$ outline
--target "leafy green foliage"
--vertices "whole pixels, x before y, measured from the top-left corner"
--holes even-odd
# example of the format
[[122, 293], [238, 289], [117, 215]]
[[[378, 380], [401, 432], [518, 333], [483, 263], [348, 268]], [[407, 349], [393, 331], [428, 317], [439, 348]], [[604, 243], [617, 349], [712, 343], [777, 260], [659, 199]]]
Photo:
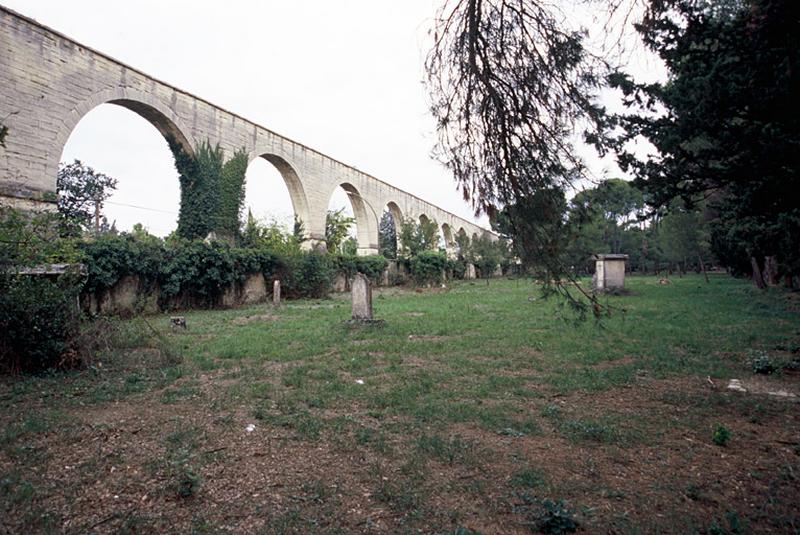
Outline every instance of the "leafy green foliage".
[[340, 253], [344, 252], [342, 248], [346, 241], [351, 227], [355, 222], [355, 218], [344, 215], [344, 208], [333, 211], [329, 210], [326, 215], [326, 244], [328, 252]]
[[438, 226], [435, 220], [427, 219], [423, 219], [418, 222], [411, 218], [407, 218], [402, 222], [399, 234], [400, 249], [399, 253], [406, 258], [415, 256], [425, 251], [436, 251], [438, 248], [438, 239], [439, 233]]
[[566, 240], [566, 228], [564, 217], [566, 210], [566, 202], [563, 192], [557, 188], [549, 188], [540, 191], [513, 204], [508, 205], [493, 218], [493, 225], [500, 233], [513, 241], [516, 255], [530, 268], [545, 270], [549, 265], [560, 261]]
[[422, 251], [410, 258], [409, 265], [409, 269], [412, 277], [417, 284], [437, 284], [442, 282], [442, 273], [448, 265], [446, 255], [443, 253], [435, 251]]
[[79, 360], [75, 343], [79, 330], [79, 317], [76, 304], [80, 286], [80, 277], [75, 275], [63, 275], [54, 280], [45, 277], [2, 275], [0, 279], [0, 368], [7, 372], [34, 372], [57, 366], [64, 367], [74, 366]]
[[335, 272], [335, 268], [330, 256], [317, 251], [305, 251], [286, 258], [286, 268], [283, 287], [287, 297], [304, 297], [319, 298], [327, 296], [330, 289]]
[[302, 242], [304, 241], [302, 223], [295, 219], [294, 229], [291, 233], [283, 226], [276, 221], [261, 223], [253, 217], [252, 213], [248, 210], [247, 218], [241, 234], [241, 246], [249, 248], [264, 248], [282, 254], [294, 254], [300, 252]]
[[362, 273], [374, 281], [378, 281], [388, 264], [388, 260], [380, 255], [362, 256], [352, 255], [335, 255], [334, 260], [337, 271], [342, 272], [349, 280], [357, 273]]
[[714, 430], [712, 434], [712, 442], [716, 445], [725, 447], [727, 445], [731, 437], [731, 432], [728, 428], [721, 424], [718, 424]]
[[76, 341], [79, 326], [76, 302], [83, 280], [77, 272], [54, 277], [19, 274], [22, 268], [62, 262], [73, 263], [80, 257], [71, 240], [58, 240], [54, 225], [61, 220], [59, 214], [26, 214], [4, 206], [0, 211], [0, 367], [6, 371], [18, 372], [39, 371], [56, 365], [69, 366], [76, 364], [78, 360]]
[[503, 240], [498, 240], [494, 241], [487, 235], [481, 235], [471, 242], [471, 250], [473, 258], [473, 262], [483, 278], [489, 278], [493, 276], [497, 267], [509, 260], [510, 255], [507, 243]]
[[242, 209], [245, 198], [245, 177], [248, 164], [248, 155], [245, 149], [240, 149], [223, 165], [220, 179], [216, 229], [220, 236], [233, 241], [238, 235]]
[[537, 526], [540, 532], [549, 534], [558, 535], [565, 533], [571, 533], [577, 531], [578, 523], [574, 518], [574, 514], [566, 505], [562, 500], [555, 501], [548, 499], [544, 499], [541, 503], [543, 510], [537, 517]]
[[79, 247], [84, 256], [87, 267], [88, 276], [84, 289], [90, 292], [104, 291], [112, 287], [123, 277], [127, 275], [136, 275], [140, 277], [140, 282], [146, 286], [151, 286], [159, 281], [165, 257], [165, 251], [161, 240], [153, 236], [137, 236], [133, 234], [124, 233], [116, 236], [112, 235], [101, 236], [94, 240], [80, 243]]
[[757, 351], [751, 351], [748, 358], [753, 373], [768, 375], [774, 373], [778, 368], [767, 353], [758, 349]]
[[241, 211], [244, 200], [244, 187], [247, 164], [247, 152], [243, 149], [236, 151], [228, 161], [224, 161], [224, 153], [220, 145], [212, 146], [207, 140], [195, 147], [193, 154], [189, 154], [173, 136], [166, 137], [174, 156], [181, 186], [181, 204], [178, 225], [178, 235], [185, 239], [205, 238], [209, 233], [214, 232], [230, 243], [234, 243], [239, 231]]
[[77, 262], [79, 255], [72, 240], [58, 239], [56, 228], [61, 219], [60, 214], [48, 213], [27, 213], [8, 207], [0, 207], [0, 271], [13, 270], [18, 267], [62, 262], [67, 263]]
[[397, 238], [397, 228], [392, 214], [387, 210], [382, 215], [379, 225], [379, 251], [382, 256], [389, 259], [396, 259], [398, 251]]
[[[670, 72], [665, 83], [638, 84], [622, 72], [610, 78], [611, 85], [623, 91], [630, 114], [612, 116], [609, 126], [622, 128], [613, 144], [622, 168], [633, 172], [653, 207], [666, 207], [678, 197], [687, 209], [705, 197], [715, 215], [711, 223], [710, 247], [721, 262], [739, 273], [750, 273], [754, 263], [763, 267], [768, 256], [777, 258], [781, 273], [793, 275], [800, 271], [800, 153], [796, 148], [800, 132], [800, 114], [796, 113], [800, 65], [800, 20], [798, 3], [791, 0], [751, 0], [717, 3], [672, 0], [650, 3], [650, 9], [638, 28], [646, 45], [660, 56]], [[659, 157], [643, 159], [631, 152], [628, 142], [641, 136], [655, 146]]]
[[111, 196], [117, 184], [117, 180], [97, 171], [78, 160], [74, 160], [71, 164], [60, 164], [57, 180], [58, 199], [57, 204], [58, 210], [62, 217], [60, 224], [60, 231], [63, 236], [68, 237], [80, 236], [81, 231], [93, 229], [92, 223], [96, 207]]

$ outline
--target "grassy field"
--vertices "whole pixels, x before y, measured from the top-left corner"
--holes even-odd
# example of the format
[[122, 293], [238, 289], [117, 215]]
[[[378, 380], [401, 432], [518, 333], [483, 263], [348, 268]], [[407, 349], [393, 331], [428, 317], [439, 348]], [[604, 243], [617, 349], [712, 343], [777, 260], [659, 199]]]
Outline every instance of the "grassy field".
[[[800, 526], [800, 405], [792, 396], [769, 395], [769, 390], [800, 395], [800, 376], [790, 366], [770, 375], [754, 375], [752, 360], [779, 366], [799, 359], [800, 319], [798, 295], [776, 291], [761, 294], [746, 282], [715, 274], [707, 285], [700, 276], [673, 278], [668, 286], [651, 277], [629, 278], [630, 295], [607, 298], [619, 311], [599, 325], [591, 320], [576, 325], [555, 301], [543, 301], [532, 282], [521, 280], [459, 282], [446, 290], [380, 290], [374, 297], [376, 316], [386, 320], [384, 327], [348, 327], [349, 294], [322, 301], [291, 301], [277, 311], [265, 305], [245, 309], [186, 313], [188, 331], [171, 331], [167, 315], [95, 325], [96, 334], [109, 343], [109, 350], [84, 370], [31, 378], [4, 378], [0, 384], [0, 533], [438, 533], [445, 534], [563, 532], [574, 522], [581, 533], [796, 533]], [[727, 390], [730, 378], [740, 378], [748, 393]]]

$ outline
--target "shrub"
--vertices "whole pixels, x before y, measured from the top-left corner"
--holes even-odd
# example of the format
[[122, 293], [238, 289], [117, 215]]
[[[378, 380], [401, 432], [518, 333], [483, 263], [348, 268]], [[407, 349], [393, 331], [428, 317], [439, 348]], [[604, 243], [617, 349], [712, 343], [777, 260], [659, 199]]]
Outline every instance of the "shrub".
[[411, 275], [417, 284], [435, 284], [440, 282], [442, 278], [442, 272], [447, 265], [447, 259], [444, 253], [429, 251], [423, 251], [410, 259], [409, 266], [409, 270]]
[[165, 258], [165, 252], [163, 244], [158, 238], [146, 239], [139, 239], [131, 234], [122, 234], [115, 236], [109, 235], [103, 236], [91, 241], [79, 243], [79, 248], [83, 253], [88, 276], [84, 289], [90, 292], [100, 292], [110, 289], [123, 277], [127, 275], [136, 275], [140, 277], [141, 283], [149, 287], [159, 281], [161, 271]]
[[228, 246], [220, 242], [184, 241], [174, 248], [167, 249], [161, 274], [162, 284], [162, 300], [181, 296], [195, 298], [200, 306], [214, 306], [226, 288], [236, 280], [234, 259]]
[[447, 270], [451, 272], [453, 278], [458, 279], [464, 279], [467, 269], [466, 262], [462, 259], [458, 259], [454, 260], [447, 260]]
[[714, 430], [712, 434], [712, 440], [715, 445], [722, 446], [726, 446], [729, 441], [731, 437], [731, 431], [726, 427], [724, 425], [718, 424]]
[[77, 306], [77, 297], [80, 290], [80, 278], [73, 275], [63, 275], [55, 280], [41, 276], [12, 275], [0, 277], [0, 366], [8, 372], [37, 372], [53, 367], [68, 367], [77, 364], [79, 359], [76, 341], [80, 324]]
[[79, 327], [77, 296], [82, 284], [82, 276], [72, 273], [52, 278], [48, 276], [19, 274], [20, 268], [60, 262], [74, 262], [78, 257], [71, 240], [57, 240], [56, 229], [57, 214], [30, 214], [7, 208], [0, 208], [0, 368], [12, 372], [33, 372], [56, 366], [76, 365], [78, 359], [77, 338]]
[[386, 258], [380, 255], [363, 256], [349, 255], [337, 255], [333, 258], [337, 270], [342, 273], [349, 279], [353, 278], [358, 271], [372, 280], [377, 282], [388, 265]]
[[575, 532], [579, 523], [574, 519], [572, 511], [567, 508], [563, 501], [553, 501], [549, 499], [545, 499], [541, 503], [543, 510], [537, 517], [537, 526], [542, 533], [553, 534], [559, 534]]
[[298, 297], [321, 298], [326, 297], [329, 293], [335, 272], [335, 267], [329, 256], [317, 251], [307, 251], [286, 257], [285, 266], [283, 270], [283, 276], [282, 289], [287, 297]]
[[773, 373], [778, 369], [765, 351], [752, 351], [749, 356], [749, 360], [754, 374], [763, 374], [768, 375]]

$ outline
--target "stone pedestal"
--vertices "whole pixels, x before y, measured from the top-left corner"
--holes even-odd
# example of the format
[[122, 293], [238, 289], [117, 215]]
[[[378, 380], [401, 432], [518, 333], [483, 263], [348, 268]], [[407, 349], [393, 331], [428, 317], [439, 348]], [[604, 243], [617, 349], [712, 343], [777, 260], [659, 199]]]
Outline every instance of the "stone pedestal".
[[595, 273], [592, 280], [594, 290], [601, 292], [624, 288], [625, 265], [628, 255], [622, 254], [596, 254], [591, 257], [595, 262]]
[[361, 273], [357, 273], [351, 282], [352, 308], [352, 319], [359, 321], [371, 321], [373, 318], [372, 301], [372, 290], [369, 279]]

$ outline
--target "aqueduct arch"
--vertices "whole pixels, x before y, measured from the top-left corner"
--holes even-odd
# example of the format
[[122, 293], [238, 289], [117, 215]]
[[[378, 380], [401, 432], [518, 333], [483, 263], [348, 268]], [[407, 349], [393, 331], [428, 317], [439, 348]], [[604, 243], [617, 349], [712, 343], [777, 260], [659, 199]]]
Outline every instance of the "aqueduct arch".
[[135, 113], [147, 121], [154, 127], [167, 139], [171, 138], [190, 154], [194, 153], [192, 144], [185, 133], [185, 129], [179, 126], [180, 119], [174, 115], [168, 106], [147, 94], [120, 88], [113, 90], [106, 90], [95, 93], [86, 98], [69, 110], [64, 109], [61, 121], [51, 146], [47, 151], [46, 172], [52, 182], [54, 190], [60, 161], [63, 150], [70, 136], [83, 118], [91, 111], [104, 104], [113, 104], [127, 109]]
[[56, 180], [59, 160], [69, 135], [84, 115], [101, 104], [110, 103], [130, 109], [150, 122], [165, 136], [171, 136], [188, 151], [203, 142], [219, 146], [228, 158], [237, 150], [246, 150], [250, 159], [263, 156], [278, 167], [289, 189], [295, 213], [304, 221], [310, 245], [324, 244], [327, 203], [334, 188], [346, 184], [359, 226], [359, 254], [378, 253], [378, 211], [391, 200], [402, 215], [425, 214], [438, 222], [466, 228], [471, 233], [486, 232], [481, 227], [348, 165], [138, 70], [0, 5], [0, 49], [8, 52], [0, 54], [0, 116], [9, 130], [5, 149], [0, 148], [0, 204], [31, 210], [55, 210]]
[[372, 254], [376, 254], [378, 250], [378, 222], [380, 215], [372, 204], [362, 195], [357, 187], [350, 182], [342, 181], [343, 182], [336, 181], [334, 187], [328, 192], [327, 199], [331, 198], [336, 188], [341, 187], [346, 193], [352, 207], [356, 223], [357, 231], [358, 253], [362, 255]]
[[291, 202], [294, 216], [302, 222], [305, 227], [310, 219], [310, 212], [307, 197], [302, 182], [294, 168], [287, 160], [282, 157], [275, 154], [265, 153], [261, 154], [255, 153], [250, 153], [248, 157], [248, 165], [258, 158], [261, 158], [274, 166], [280, 174], [287, 188]]

